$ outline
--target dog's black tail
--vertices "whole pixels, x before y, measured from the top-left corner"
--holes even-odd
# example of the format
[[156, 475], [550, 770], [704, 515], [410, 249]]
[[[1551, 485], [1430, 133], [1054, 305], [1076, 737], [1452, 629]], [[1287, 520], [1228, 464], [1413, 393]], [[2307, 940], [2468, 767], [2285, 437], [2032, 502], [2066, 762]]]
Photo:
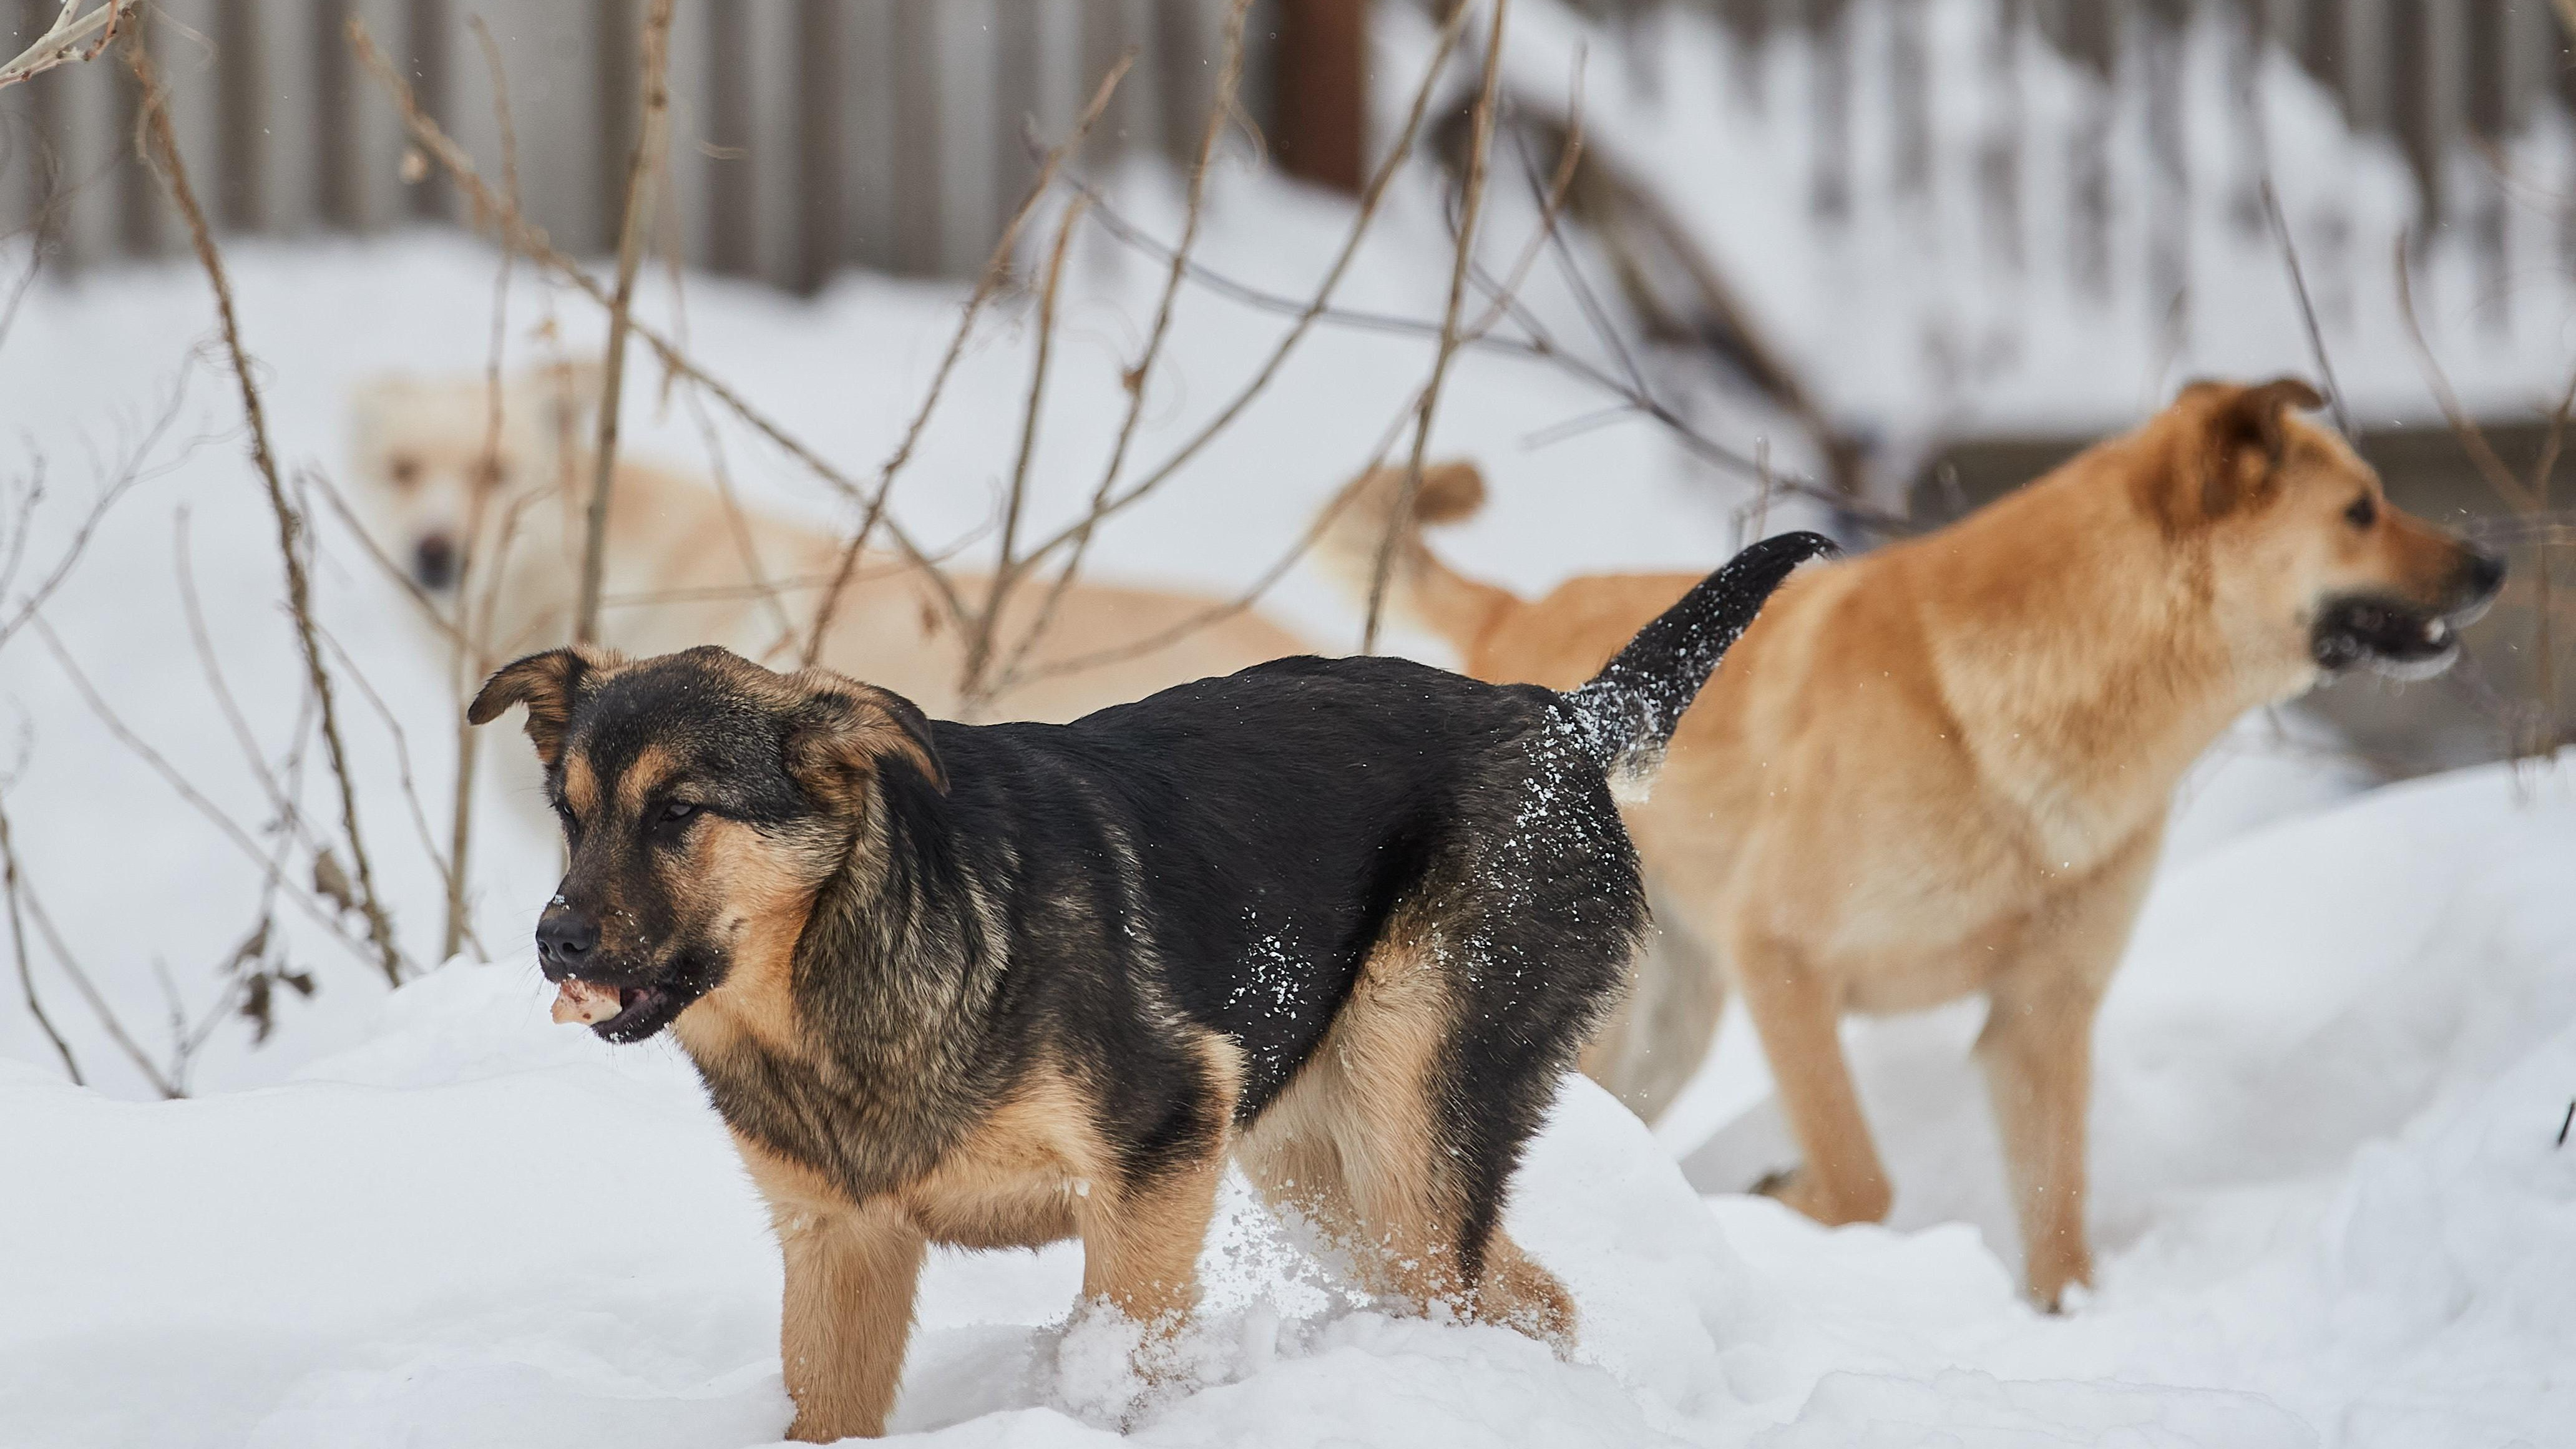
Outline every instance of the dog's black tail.
[[1814, 532], [1792, 532], [1757, 541], [1692, 588], [1680, 601], [1644, 627], [1594, 678], [1566, 695], [1587, 752], [1613, 777], [1632, 779], [1652, 774], [1678, 723], [1726, 652], [1752, 622], [1767, 599], [1795, 568], [1812, 558], [1838, 553], [1832, 541]]

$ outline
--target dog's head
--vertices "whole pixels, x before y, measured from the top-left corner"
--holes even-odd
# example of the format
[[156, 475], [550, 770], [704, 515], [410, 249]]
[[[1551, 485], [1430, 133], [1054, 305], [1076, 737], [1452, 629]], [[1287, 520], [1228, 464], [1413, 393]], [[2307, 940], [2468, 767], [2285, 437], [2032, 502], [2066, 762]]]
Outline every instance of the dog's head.
[[502, 382], [500, 431], [492, 433], [492, 390], [485, 377], [380, 376], [361, 384], [352, 396], [352, 503], [376, 543], [424, 589], [436, 595], [455, 587], [469, 556], [484, 557], [508, 524], [513, 506], [560, 486], [563, 461], [573, 453], [597, 401], [599, 373], [592, 365], [562, 365], [515, 374]]
[[2457, 630], [2485, 610], [2503, 584], [2503, 561], [2388, 503], [2377, 474], [2337, 435], [2303, 416], [2324, 401], [2308, 384], [2287, 378], [2257, 385], [2194, 382], [2144, 432], [2149, 441], [2164, 445], [2164, 466], [2141, 471], [2144, 504], [2170, 536], [2206, 546], [2208, 592], [2235, 657], [2278, 696], [2287, 696], [2328, 674], [2359, 666], [2410, 677], [2438, 672], [2457, 656]]
[[636, 662], [590, 648], [558, 649], [519, 660], [494, 673], [468, 710], [472, 723], [486, 723], [514, 704], [526, 706], [527, 722], [569, 850], [569, 869], [535, 931], [543, 973], [549, 981], [580, 980], [617, 989], [621, 1009], [593, 1029], [612, 1042], [644, 1041], [738, 970], [785, 971], [818, 891], [861, 849], [887, 789], [946, 787], [927, 721], [916, 707], [892, 693], [817, 669], [782, 676], [712, 645]]

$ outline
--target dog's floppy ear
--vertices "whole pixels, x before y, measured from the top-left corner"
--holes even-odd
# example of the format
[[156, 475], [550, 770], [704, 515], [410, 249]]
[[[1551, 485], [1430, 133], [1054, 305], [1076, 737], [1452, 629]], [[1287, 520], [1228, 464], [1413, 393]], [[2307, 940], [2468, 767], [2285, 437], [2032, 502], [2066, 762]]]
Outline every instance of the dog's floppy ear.
[[489, 678], [467, 709], [468, 723], [479, 726], [490, 722], [515, 703], [527, 706], [526, 730], [542, 762], [550, 768], [559, 757], [567, 724], [580, 695], [623, 662], [618, 655], [585, 646], [554, 649], [525, 657], [501, 668]]
[[2271, 483], [2285, 454], [2288, 438], [2286, 416], [2291, 407], [2310, 412], [2324, 406], [2325, 399], [2305, 380], [2287, 376], [2252, 385], [2200, 380], [2186, 385], [2177, 398], [2177, 410], [2187, 413], [2200, 434], [2200, 445], [2175, 461], [2199, 476], [2175, 480], [2178, 486], [2168, 505], [2172, 523], [2183, 525], [2216, 519], [2259, 497]]
[[803, 787], [835, 810], [854, 811], [864, 798], [867, 780], [891, 761], [911, 770], [943, 794], [949, 783], [933, 740], [929, 720], [916, 705], [893, 692], [817, 669], [793, 677], [805, 692], [787, 741], [787, 768]]

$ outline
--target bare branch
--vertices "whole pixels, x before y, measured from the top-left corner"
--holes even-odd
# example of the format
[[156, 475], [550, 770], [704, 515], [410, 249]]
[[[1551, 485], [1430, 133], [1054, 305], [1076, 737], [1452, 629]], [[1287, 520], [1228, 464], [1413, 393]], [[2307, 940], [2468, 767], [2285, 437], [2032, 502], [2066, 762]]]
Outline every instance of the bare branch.
[[249, 832], [218, 806], [127, 725], [107, 703], [41, 614], [30, 626], [102, 725], [213, 825], [260, 870], [272, 886], [362, 960], [373, 957], [373, 942], [349, 933], [336, 913], [286, 876], [281, 866], [265, 854]]
[[[460, 550], [457, 580], [457, 627], [450, 630], [455, 770], [451, 793], [441, 962], [455, 958], [469, 935], [467, 898], [475, 779], [479, 757], [479, 737], [465, 714], [473, 691], [492, 662], [481, 640], [468, 638], [474, 546], [481, 534], [488, 490], [476, 489], [470, 498], [465, 547]], [[507, 229], [501, 229], [486, 366], [488, 412], [480, 465], [484, 478], [496, 477], [500, 467], [500, 446], [505, 424], [506, 390], [504, 383], [508, 296], [517, 250]], [[520, 204], [517, 144], [504, 64], [495, 39], [479, 14], [469, 17], [493, 87], [495, 117], [502, 147], [504, 194], [514, 215]], [[399, 575], [408, 588], [409, 575]]]
[[[469, 198], [477, 226], [489, 225], [512, 240], [521, 252], [604, 308], [611, 305], [610, 291], [551, 243], [543, 229], [527, 222], [517, 206], [496, 195], [477, 170], [470, 157], [420, 106], [407, 80], [374, 44], [363, 23], [353, 17], [348, 27], [351, 43], [361, 62], [391, 96], [416, 144]], [[670, 338], [630, 316], [629, 333], [653, 349], [664, 368], [693, 381], [748, 426], [819, 479], [848, 498], [862, 501], [870, 496], [859, 484], [686, 355]], [[964, 605], [950, 581], [893, 517], [883, 515], [878, 522], [899, 552], [922, 573], [953, 620], [964, 620]]]
[[193, 246], [215, 294], [223, 338], [239, 386], [252, 441], [252, 454], [275, 518], [290, 607], [319, 709], [320, 728], [340, 793], [344, 832], [356, 873], [360, 907], [389, 985], [401, 984], [402, 960], [376, 886], [359, 823], [355, 790], [341, 736], [328, 674], [313, 626], [309, 585], [298, 542], [305, 524], [287, 496], [269, 436], [263, 405], [241, 336], [228, 280], [206, 219], [190, 187], [156, 68], [144, 46], [127, 44], [126, 58], [142, 89], [142, 125], [155, 168], [187, 223]]
[[[15, 932], [20, 915], [34, 923], [64, 974], [71, 980], [111, 1040], [165, 1099], [175, 1099], [184, 1095], [177, 1083], [168, 1078], [130, 1035], [64, 941], [23, 872], [5, 810], [0, 810], [0, 873], [5, 873]], [[23, 936], [17, 938], [22, 974], [25, 968]], [[48, 1021], [45, 1028], [49, 1036], [54, 1032]], [[29, 985], [30, 1006], [35, 1002]], [[63, 1053], [69, 1066], [68, 1048]], [[74, 1081], [81, 1080], [75, 1068]]]
[[[183, 366], [159, 415], [98, 494], [48, 574], [23, 598], [17, 611], [0, 622], [0, 648], [22, 629], [70, 576], [100, 523], [120, 499], [139, 483], [163, 470], [146, 470], [145, 463], [178, 418], [186, 391], [187, 366]], [[41, 459], [37, 462], [39, 474], [24, 501], [12, 545], [10, 561], [0, 579], [14, 577], [28, 534], [28, 524], [43, 488]]]
[[[1152, 372], [1166, 342], [1177, 299], [1202, 224], [1208, 179], [1218, 143], [1236, 114], [1249, 0], [1234, 0], [1228, 16], [1217, 83], [1191, 173], [1181, 240], [1173, 250], [1161, 296], [1140, 358], [1121, 378], [1129, 399], [1110, 454], [1089, 502], [1086, 523], [1096, 519], [1114, 489], [1142, 417]], [[1096, 533], [1096, 526], [1079, 529], [1035, 616], [994, 681], [989, 694], [998, 695], [1012, 687], [1024, 665], [1051, 628]], [[1089, 204], [1077, 195], [1076, 206]]]
[[1196, 433], [1134, 484], [1030, 551], [1029, 562], [1036, 562], [1144, 498], [1187, 465], [1265, 391], [1291, 353], [1326, 309], [1371, 225], [1391, 181], [1410, 152], [1438, 82], [1463, 28], [1467, 6], [1456, 6], [1443, 27], [1398, 136], [1367, 185], [1342, 246], [1310, 300], [1297, 310], [1296, 319], [1249, 382]]
[[2483, 432], [2467, 414], [2422, 331], [2413, 300], [2407, 236], [2402, 233], [2395, 240], [2393, 258], [2396, 292], [2409, 340], [2426, 375], [2427, 382], [2450, 425], [2475, 465], [2500, 498], [2518, 512], [2538, 511], [2538, 503], [2493, 450]]
[[[958, 326], [899, 445], [880, 470], [877, 484], [842, 554], [834, 583], [821, 598], [800, 661], [809, 668], [817, 659], [837, 605], [870, 537], [884, 518], [893, 483], [909, 461], [972, 332], [974, 322], [1005, 274], [1019, 234], [1064, 160], [1081, 146], [1136, 58], [1132, 48], [1106, 73], [1069, 135], [1043, 158], [1021, 203], [1005, 227], [961, 313]], [[936, 568], [929, 573], [944, 586], [950, 619], [961, 628], [972, 624], [962, 603]]]
[[64, 1064], [69, 1080], [76, 1085], [85, 1085], [84, 1076], [70, 1047], [47, 1015], [36, 990], [26, 938], [20, 897], [21, 885], [17, 859], [5, 809], [5, 793], [0, 793], [0, 891], [5, 893], [15, 963], [27, 1009]]
[[140, 0], [107, 0], [96, 9], [83, 13], [78, 12], [79, 0], [68, 0], [52, 26], [15, 57], [0, 65], [0, 88], [19, 83], [69, 62], [87, 62], [100, 54], [116, 37], [123, 22]]
[[604, 358], [573, 642], [584, 644], [595, 642], [605, 552], [607, 519], [613, 485], [629, 317], [649, 211], [651, 173], [661, 164], [668, 119], [668, 40], [675, 0], [653, 0], [641, 36], [643, 83], [642, 117], [626, 175], [624, 207]]
[[2260, 183], [2260, 195], [2268, 218], [2282, 253], [2314, 360], [2319, 369], [2338, 428], [2347, 439], [2357, 443], [2359, 438], [2349, 412], [2347, 401], [2335, 375], [2295, 246], [2272, 180], [2267, 171]]
[[1416, 415], [1411, 452], [1404, 480], [1375, 559], [1359, 652], [1374, 654], [1397, 542], [1411, 517], [1421, 484], [1428, 443], [1442, 387], [1458, 345], [1460, 312], [1464, 302], [1485, 186], [1508, 0], [1494, 0], [1482, 79], [1474, 107], [1472, 147], [1455, 248], [1455, 257], [1439, 345]]
[[1002, 512], [999, 554], [983, 608], [965, 642], [960, 691], [960, 716], [975, 719], [991, 699], [988, 676], [1003, 608], [1020, 567], [1014, 553], [1031, 469], [1034, 460], [1054, 342], [1058, 297], [1067, 250], [1086, 207], [1078, 200], [1063, 213], [1046, 264], [1037, 303], [1036, 334], [1030, 384], [1013, 469]]

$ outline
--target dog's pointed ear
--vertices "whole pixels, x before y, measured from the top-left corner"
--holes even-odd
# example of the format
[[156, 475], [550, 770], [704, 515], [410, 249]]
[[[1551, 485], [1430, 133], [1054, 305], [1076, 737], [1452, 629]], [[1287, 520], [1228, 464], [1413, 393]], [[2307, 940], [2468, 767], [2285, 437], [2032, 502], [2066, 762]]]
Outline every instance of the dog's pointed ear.
[[2288, 375], [2255, 385], [2195, 380], [2178, 394], [2176, 408], [2198, 434], [2198, 444], [2174, 460], [2189, 476], [2177, 479], [2166, 508], [2169, 523], [2182, 527], [2215, 519], [2260, 498], [2274, 479], [2288, 446], [2288, 410], [2315, 411], [2326, 401], [2307, 381]]
[[944, 795], [949, 785], [926, 715], [910, 701], [890, 691], [815, 668], [793, 676], [805, 695], [787, 740], [787, 769], [809, 793], [833, 809], [853, 813], [865, 798], [868, 781], [890, 765], [910, 770]]
[[611, 652], [585, 646], [554, 649], [522, 658], [493, 673], [467, 708], [467, 721], [476, 727], [490, 722], [515, 703], [527, 707], [526, 731], [542, 763], [551, 768], [559, 757], [570, 715], [581, 696], [624, 662]]

